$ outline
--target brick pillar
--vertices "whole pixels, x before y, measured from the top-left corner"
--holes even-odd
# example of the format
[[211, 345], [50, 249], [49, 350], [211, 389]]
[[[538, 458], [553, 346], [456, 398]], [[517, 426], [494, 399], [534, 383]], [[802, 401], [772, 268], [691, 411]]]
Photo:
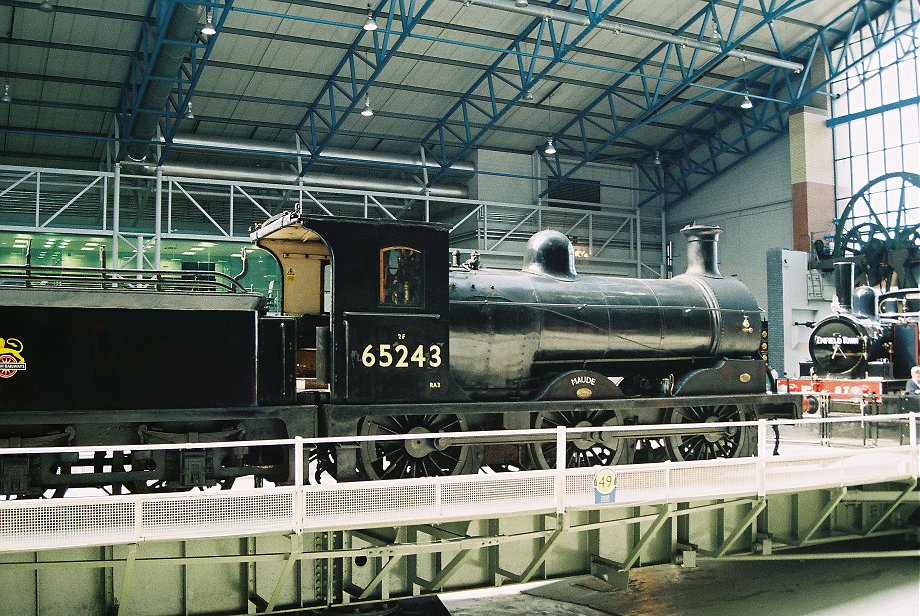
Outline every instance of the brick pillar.
[[827, 114], [825, 110], [804, 107], [793, 111], [790, 115], [790, 143], [793, 243], [794, 250], [809, 252], [811, 248], [811, 237], [813, 233], [819, 236], [832, 231], [835, 214], [835, 200], [832, 131], [826, 126]]
[[[830, 99], [822, 95], [815, 95], [806, 101], [806, 105], [790, 112], [789, 129], [793, 226], [793, 246], [795, 250], [809, 252], [811, 248], [811, 235], [820, 236], [833, 231], [835, 211], [834, 171], [832, 129], [825, 125], [830, 113]], [[828, 68], [822, 57], [821, 61], [816, 58], [806, 78], [807, 85], [825, 83]]]

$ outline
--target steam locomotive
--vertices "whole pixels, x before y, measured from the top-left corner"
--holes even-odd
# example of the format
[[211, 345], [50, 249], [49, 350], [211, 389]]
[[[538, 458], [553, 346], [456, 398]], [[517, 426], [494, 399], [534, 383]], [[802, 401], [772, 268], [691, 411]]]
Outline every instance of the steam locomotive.
[[780, 380], [780, 389], [806, 395], [809, 399], [809, 409], [824, 413], [863, 410], [869, 405], [871, 412], [899, 412], [905, 410], [905, 401], [896, 395], [902, 393], [912, 367], [920, 363], [920, 288], [899, 289], [880, 293], [870, 286], [854, 287], [855, 264], [851, 262], [837, 262], [834, 271], [836, 300], [834, 313], [815, 323], [809, 341], [810, 362], [803, 362], [800, 367], [801, 377]]
[[[747, 287], [717, 271], [718, 227], [693, 226], [683, 229], [688, 241], [688, 272], [667, 281], [578, 275], [571, 242], [557, 231], [538, 232], [527, 245], [522, 272], [483, 269], [476, 258], [447, 267], [448, 233], [444, 227], [425, 223], [306, 216], [288, 211], [254, 228], [251, 239], [276, 258], [282, 273], [281, 314], [269, 314], [263, 297], [245, 292], [233, 278], [210, 272], [136, 272], [2, 266], [0, 309], [0, 447], [106, 446], [91, 458], [51, 452], [0, 457], [0, 487], [5, 495], [35, 496], [79, 486], [105, 486], [115, 491], [176, 490], [233, 483], [240, 476], [291, 482], [293, 459], [279, 447], [247, 445], [244, 441], [272, 438], [440, 433], [531, 428], [632, 426], [628, 433], [581, 432], [566, 443], [567, 466], [609, 465], [660, 459], [691, 460], [751, 455], [756, 431], [749, 427], [710, 430], [697, 424], [801, 415], [801, 396], [773, 393], [767, 366], [756, 354], [761, 342], [761, 313]], [[490, 469], [551, 468], [557, 459], [555, 436], [483, 438], [450, 437], [381, 441], [312, 449], [311, 463], [340, 480], [436, 476]], [[138, 443], [205, 443], [230, 441], [240, 447], [126, 452], [119, 448]], [[642, 426], [671, 424], [666, 437], [651, 436]]]

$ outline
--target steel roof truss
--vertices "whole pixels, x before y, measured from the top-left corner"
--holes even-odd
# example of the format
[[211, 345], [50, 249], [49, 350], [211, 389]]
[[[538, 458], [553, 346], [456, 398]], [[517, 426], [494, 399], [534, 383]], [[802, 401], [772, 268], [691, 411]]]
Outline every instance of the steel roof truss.
[[[582, 8], [588, 16], [589, 24], [573, 35], [571, 24], [565, 23], [558, 34], [554, 21], [547, 18], [534, 18], [505, 52], [501, 54], [424, 138], [422, 143], [429, 143], [437, 136], [438, 150], [435, 157], [443, 168], [428, 179], [430, 184], [436, 182], [451, 165], [460, 160], [483, 138], [500, 119], [515, 107], [528, 91], [565, 58], [622, 0], [572, 0], [567, 10], [571, 14]], [[498, 104], [495, 90], [494, 77], [501, 66], [509, 56], [516, 56], [520, 83], [511, 83], [502, 80], [513, 89], [506, 102]], [[444, 136], [448, 124], [457, 114], [463, 117], [466, 138], [460, 140], [459, 150], [449, 154]], [[489, 113], [472, 102], [474, 97], [481, 94], [483, 88], [487, 89], [489, 99], [496, 102]], [[532, 34], [535, 41], [530, 54], [522, 50], [521, 43]], [[482, 127], [474, 132], [470, 125], [476, 118], [470, 112], [470, 107], [481, 116]], [[541, 56], [541, 47], [547, 44], [552, 48], [552, 57]], [[552, 9], [559, 0], [551, 0], [546, 6]]]
[[[361, 30], [297, 125], [296, 132], [307, 146], [310, 154], [303, 162], [301, 177], [307, 173], [349, 116], [368, 94], [370, 88], [435, 0], [380, 0], [372, 12], [375, 18], [386, 16], [386, 24], [372, 32]], [[349, 84], [349, 89], [339, 85], [339, 80]], [[372, 55], [362, 51], [372, 46]]]
[[[608, 149], [637, 129], [664, 115], [670, 114], [712, 95], [712, 89], [706, 88], [703, 93], [688, 100], [677, 100], [678, 96], [717, 65], [725, 60], [749, 38], [768, 23], [814, 0], [788, 0], [780, 4], [773, 2], [752, 26], [739, 34], [739, 18], [745, 8], [743, 0], [733, 7], [730, 20], [726, 19], [725, 8], [720, 5], [722, 18], [716, 10], [717, 1], [711, 0], [676, 30], [674, 34], [686, 36], [693, 32], [693, 38], [703, 41], [716, 36], [723, 51], [700, 63], [699, 49], [694, 49], [689, 62], [685, 62], [680, 45], [675, 42], [663, 42], [636, 64], [632, 71], [640, 74], [640, 82], [646, 105], [638, 116], [628, 120], [622, 117], [622, 123], [610, 122], [619, 127], [607, 131], [602, 144], [591, 149], [585, 148], [570, 153], [581, 159], [556, 179], [561, 182], [570, 177], [585, 165], [603, 154]], [[632, 75], [623, 75], [558, 132], [579, 132], [584, 130], [581, 120], [590, 113], [610, 110], [615, 118], [618, 110], [612, 103], [611, 94], [628, 101], [616, 93]], [[656, 75], [647, 70], [649, 65], [668, 67], [672, 56], [677, 57], [682, 79], [666, 92], [661, 92], [665, 68]], [[742, 78], [729, 78], [718, 90], [729, 91], [742, 82]], [[783, 49], [776, 49], [781, 58], [785, 58]], [[649, 80], [656, 84], [650, 89]]]
[[[656, 184], [656, 193], [640, 202], [639, 207], [663, 194], [669, 208], [715, 177], [712, 170], [718, 168], [724, 173], [752, 154], [763, 149], [787, 130], [789, 111], [812, 96], [823, 91], [831, 81], [873, 55], [879, 49], [903, 36], [911, 36], [914, 29], [920, 26], [920, 0], [908, 0], [907, 9], [898, 14], [898, 0], [859, 0], [792, 50], [790, 57], [807, 57], [806, 70], [797, 75], [786, 69], [770, 66], [757, 67], [742, 76], [750, 83], [757, 81], [770, 83], [765, 95], [769, 100], [761, 99], [752, 111], [745, 114], [738, 109], [736, 96], [725, 96], [708, 110], [698, 115], [660, 147], [680, 153], [680, 162], [668, 166], [663, 181]], [[808, 71], [820, 57], [830, 67], [827, 78], [810, 84], [807, 78]], [[860, 30], [868, 23], [874, 48], [857, 50], [849, 44], [860, 36]], [[725, 139], [724, 132], [730, 128], [738, 135]], [[711, 121], [714, 127], [700, 131], [700, 127]]]
[[[210, 0], [206, 3], [181, 0], [150, 0], [146, 15], [130, 65], [127, 78], [123, 84], [119, 105], [120, 135], [123, 139], [130, 135], [139, 114], [144, 113], [160, 114], [163, 122], [162, 132], [166, 142], [161, 152], [160, 165], [165, 156], [172, 138], [176, 133], [195, 88], [234, 0]], [[212, 10], [212, 21], [217, 33], [206, 38], [199, 34], [196, 41], [179, 41], [166, 38], [165, 28], [178, 4], [202, 4]], [[163, 48], [169, 46], [187, 47], [190, 60], [188, 67], [183, 63], [175, 77], [165, 78], [152, 75], [154, 65]], [[164, 81], [175, 81], [176, 87], [164, 109], [143, 109], [140, 102], [151, 82]]]

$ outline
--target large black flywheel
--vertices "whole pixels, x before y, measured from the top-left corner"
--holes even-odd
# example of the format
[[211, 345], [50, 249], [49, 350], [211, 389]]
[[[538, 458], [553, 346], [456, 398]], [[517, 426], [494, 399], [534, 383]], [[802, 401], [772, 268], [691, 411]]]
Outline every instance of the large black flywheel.
[[873, 179], [853, 195], [840, 214], [835, 229], [833, 259], [852, 259], [860, 266], [860, 283], [889, 288], [895, 285], [904, 288], [917, 285], [920, 266], [920, 175], [907, 172], [892, 172]]
[[[685, 434], [677, 434], [666, 436], [665, 443], [669, 458], [674, 461], [685, 461], [708, 460], [720, 458], [736, 458], [752, 455], [756, 450], [756, 426], [731, 426], [702, 431], [695, 429]], [[668, 412], [668, 424], [699, 424], [743, 421], [753, 418], [753, 413], [747, 412], [745, 408], [734, 404], [719, 404], [708, 406], [675, 407]]]
[[[608, 466], [631, 463], [635, 444], [634, 440], [620, 437], [613, 432], [587, 433], [576, 433], [568, 435], [565, 454], [566, 468], [576, 468], [598, 466]], [[534, 424], [534, 429], [551, 429], [560, 426], [571, 428], [614, 426], [622, 425], [616, 411], [608, 410], [574, 410], [544, 411], [537, 414]], [[540, 469], [555, 469], [558, 448], [556, 440], [537, 443], [532, 446], [532, 457], [536, 467]]]
[[468, 423], [462, 415], [449, 414], [395, 415], [366, 417], [361, 421], [360, 435], [365, 436], [392, 435], [419, 435], [419, 438], [362, 442], [359, 451], [359, 471], [366, 477], [373, 480], [444, 476], [477, 472], [482, 456], [482, 445], [453, 445], [441, 446], [439, 439], [420, 437], [434, 433], [456, 433], [468, 431]]

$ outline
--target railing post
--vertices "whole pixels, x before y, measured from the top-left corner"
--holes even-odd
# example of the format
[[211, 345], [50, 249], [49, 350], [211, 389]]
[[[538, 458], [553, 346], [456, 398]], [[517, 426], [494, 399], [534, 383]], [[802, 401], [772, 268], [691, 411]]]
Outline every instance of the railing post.
[[[909, 430], [910, 444], [912, 449], [916, 450], [918, 446], [917, 436], [917, 429], [918, 413], [914, 412], [909, 412]], [[920, 478], [920, 451], [914, 451], [912, 455], [912, 464], [913, 476], [916, 478]]]
[[557, 450], [556, 451], [556, 466], [555, 485], [557, 513], [561, 514], [565, 512], [566, 497], [565, 492], [566, 484], [565, 480], [566, 460], [566, 428], [562, 425], [557, 426], [556, 439]]
[[673, 466], [673, 462], [669, 459], [667, 459], [662, 463], [665, 469], [665, 498], [667, 502], [671, 501], [672, 478]]
[[482, 236], [482, 241], [480, 245], [479, 250], [486, 250], [488, 243], [488, 207], [485, 203], [482, 206], [483, 223], [482, 227], [483, 231]]
[[757, 458], [758, 480], [758, 496], [765, 497], [766, 489], [766, 469], [768, 452], [767, 437], [767, 421], [764, 419], [759, 419], [757, 423], [758, 437], [758, 453]]
[[143, 540], [143, 502], [141, 499], [137, 499], [134, 503], [133, 511], [134, 515], [134, 544]]
[[[112, 226], [112, 269], [117, 270], [119, 266], [119, 244], [120, 222], [121, 163], [115, 164], [113, 195]], [[103, 268], [107, 267], [102, 263]]]
[[41, 184], [41, 171], [37, 171], [35, 175], [36, 179], [35, 206], [35, 227], [37, 228], [41, 227], [40, 220], [41, 200], [40, 196]]
[[295, 441], [294, 445], [295, 449], [295, 487], [299, 489], [304, 486], [304, 475], [303, 462], [304, 458], [303, 445], [303, 437], [295, 436]]
[[[153, 266], [155, 270], [159, 270], [161, 266], [162, 223], [163, 180], [162, 167], [158, 165], [156, 172], [155, 210], [154, 215], [155, 230], [154, 235], [154, 255]], [[141, 269], [142, 261], [137, 269]]]
[[303, 532], [305, 525], [305, 514], [303, 506], [304, 500], [304, 449], [303, 438], [299, 436], [295, 436], [294, 440], [295, 484], [295, 489], [292, 495], [292, 513], [293, 531], [298, 535]]
[[429, 179], [426, 155], [426, 151], [424, 145], [420, 145], [420, 151], [422, 166], [422, 174], [425, 187], [423, 194], [424, 194], [425, 199], [424, 222], [430, 222], [430, 194]]
[[107, 230], [108, 201], [109, 176], [103, 176], [102, 202], [101, 225], [103, 231]]
[[440, 478], [436, 478], [435, 483], [435, 509], [438, 519], [444, 515], [442, 511], [443, 503], [443, 491], [444, 483]]

